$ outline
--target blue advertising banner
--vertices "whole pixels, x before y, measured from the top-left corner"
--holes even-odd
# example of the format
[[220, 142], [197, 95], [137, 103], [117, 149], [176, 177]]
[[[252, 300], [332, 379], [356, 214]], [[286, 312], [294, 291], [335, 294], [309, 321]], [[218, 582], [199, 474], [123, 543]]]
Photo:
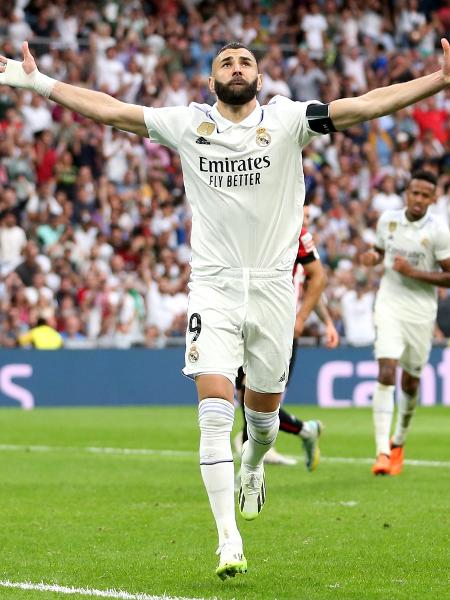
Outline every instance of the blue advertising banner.
[[[0, 406], [20, 406], [25, 409], [42, 406], [187, 405], [196, 403], [195, 385], [180, 373], [184, 363], [184, 348], [153, 350], [140, 348], [127, 350], [62, 350], [56, 351], [16, 350], [0, 350]], [[325, 349], [304, 347], [300, 349], [289, 387], [287, 400], [291, 404], [316, 404], [325, 407], [369, 406], [377, 374], [377, 364], [374, 360], [371, 348], [342, 348], [331, 351]], [[424, 370], [421, 383], [421, 404], [428, 406], [439, 404], [450, 405], [450, 348], [435, 347]]]

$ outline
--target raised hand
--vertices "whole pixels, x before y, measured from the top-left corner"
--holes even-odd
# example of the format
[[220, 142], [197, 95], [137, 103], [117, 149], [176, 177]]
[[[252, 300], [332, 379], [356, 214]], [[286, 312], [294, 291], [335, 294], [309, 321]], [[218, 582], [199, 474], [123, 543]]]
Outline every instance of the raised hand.
[[37, 71], [37, 67], [34, 58], [31, 53], [28, 46], [28, 42], [23, 42], [22, 47], [24, 61], [22, 63], [5, 57], [0, 55], [0, 84], [10, 85], [14, 87], [29, 87], [32, 82], [30, 78], [33, 78], [33, 72]]
[[35, 60], [29, 49], [27, 41], [22, 44], [23, 58], [23, 62], [10, 59], [0, 55], [0, 85], [9, 85], [13, 87], [31, 89], [46, 97], [50, 96], [53, 87], [56, 81], [40, 73], [37, 68]]
[[441, 38], [441, 44], [443, 49], [442, 72], [444, 78], [447, 84], [450, 85], [450, 42], [445, 38]]

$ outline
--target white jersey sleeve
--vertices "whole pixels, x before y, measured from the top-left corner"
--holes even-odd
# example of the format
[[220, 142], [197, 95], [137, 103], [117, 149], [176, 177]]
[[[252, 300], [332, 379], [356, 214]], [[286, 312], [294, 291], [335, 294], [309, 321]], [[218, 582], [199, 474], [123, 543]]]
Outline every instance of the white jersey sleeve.
[[376, 230], [376, 236], [375, 247], [381, 250], [385, 250], [385, 246], [387, 225], [392, 215], [391, 214], [392, 211], [385, 211], [380, 217], [377, 223]]
[[433, 240], [434, 244], [435, 257], [437, 261], [441, 261], [450, 258], [450, 231], [448, 227], [443, 224], [439, 224], [440, 226], [436, 228], [436, 232]]
[[181, 107], [176, 107], [158, 108], [144, 107], [144, 119], [149, 135], [150, 140], [156, 142], [177, 150], [184, 133], [190, 122], [189, 117], [190, 107], [179, 106]]
[[321, 135], [310, 128], [306, 116], [306, 111], [309, 104], [321, 104], [317, 101], [311, 101], [305, 102], [293, 101], [286, 97], [282, 96], [275, 96], [268, 105], [277, 104], [280, 108], [280, 120], [286, 129], [301, 147], [305, 147], [313, 137]]

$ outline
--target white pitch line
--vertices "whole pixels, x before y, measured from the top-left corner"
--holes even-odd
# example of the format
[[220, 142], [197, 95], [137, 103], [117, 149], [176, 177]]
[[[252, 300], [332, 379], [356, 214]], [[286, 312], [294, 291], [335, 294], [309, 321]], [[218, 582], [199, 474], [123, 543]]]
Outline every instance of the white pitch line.
[[94, 597], [111, 598], [118, 600], [205, 600], [196, 598], [173, 597], [165, 595], [161, 596], [150, 595], [143, 593], [139, 593], [135, 594], [124, 591], [116, 590], [100, 590], [85, 588], [77, 588], [52, 584], [25, 582], [13, 582], [8, 580], [0, 581], [0, 587], [27, 590], [46, 592], [54, 592], [64, 594], [76, 594]]
[[[145, 448], [95, 447], [50, 446], [44, 445], [26, 445], [0, 444], [0, 451], [51, 452], [79, 452], [99, 455], [103, 454], [110, 455], [126, 455], [149, 456], [178, 457], [198, 457], [198, 452], [183, 450], [153, 449]], [[360, 464], [371, 464], [374, 458], [338, 457], [322, 456], [321, 462], [337, 463]], [[441, 468], [450, 468], [450, 461], [419, 460], [409, 459], [405, 459], [404, 463], [411, 466]]]

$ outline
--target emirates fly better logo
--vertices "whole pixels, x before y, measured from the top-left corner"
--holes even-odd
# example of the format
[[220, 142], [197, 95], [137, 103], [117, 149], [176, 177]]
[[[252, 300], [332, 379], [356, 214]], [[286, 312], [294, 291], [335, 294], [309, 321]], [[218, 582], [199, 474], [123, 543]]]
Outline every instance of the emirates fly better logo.
[[252, 186], [261, 184], [261, 171], [271, 166], [270, 158], [267, 154], [263, 156], [251, 157], [244, 159], [230, 159], [227, 157], [222, 160], [212, 160], [199, 155], [199, 168], [200, 172], [209, 174], [209, 185], [216, 188], [223, 187], [239, 187]]

